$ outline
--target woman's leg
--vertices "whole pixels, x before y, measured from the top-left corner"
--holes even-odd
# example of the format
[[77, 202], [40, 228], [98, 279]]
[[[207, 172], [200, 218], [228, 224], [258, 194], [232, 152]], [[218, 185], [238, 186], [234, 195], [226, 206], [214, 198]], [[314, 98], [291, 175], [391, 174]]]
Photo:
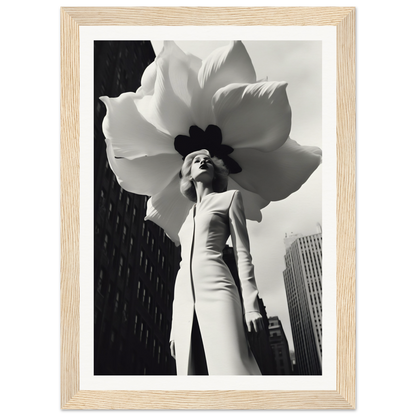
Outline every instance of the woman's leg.
[[194, 316], [192, 330], [191, 343], [190, 358], [190, 362], [188, 375], [208, 375], [208, 371], [207, 366], [205, 354], [201, 335], [197, 317], [195, 313]]

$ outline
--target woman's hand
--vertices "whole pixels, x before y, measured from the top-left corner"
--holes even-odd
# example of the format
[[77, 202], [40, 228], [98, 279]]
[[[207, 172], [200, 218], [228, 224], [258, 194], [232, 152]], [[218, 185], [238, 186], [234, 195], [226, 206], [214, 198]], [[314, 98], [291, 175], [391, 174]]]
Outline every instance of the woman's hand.
[[175, 360], [176, 358], [175, 341], [171, 340], [173, 341], [170, 341], [170, 349], [171, 355]]
[[264, 329], [263, 318], [260, 313], [253, 311], [245, 314], [245, 319], [247, 326], [249, 332], [252, 332], [252, 330], [257, 333], [258, 333]]

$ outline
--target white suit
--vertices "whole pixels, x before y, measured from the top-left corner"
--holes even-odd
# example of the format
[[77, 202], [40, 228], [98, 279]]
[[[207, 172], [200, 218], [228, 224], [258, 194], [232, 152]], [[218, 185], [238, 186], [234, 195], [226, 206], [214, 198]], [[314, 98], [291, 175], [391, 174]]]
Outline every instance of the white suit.
[[[190, 364], [192, 323], [195, 315], [199, 324], [209, 375], [261, 375], [260, 371], [246, 339], [243, 321], [244, 312], [259, 311], [257, 299], [258, 292], [255, 281], [245, 220], [242, 198], [239, 191], [228, 191], [223, 193], [212, 193], [207, 195], [191, 209], [179, 233], [182, 259], [181, 266], [176, 279], [173, 307], [173, 316], [171, 338], [175, 343], [177, 375], [193, 374]], [[241, 303], [239, 293], [231, 273], [222, 258], [222, 252], [230, 233], [238, 268], [243, 305]]]

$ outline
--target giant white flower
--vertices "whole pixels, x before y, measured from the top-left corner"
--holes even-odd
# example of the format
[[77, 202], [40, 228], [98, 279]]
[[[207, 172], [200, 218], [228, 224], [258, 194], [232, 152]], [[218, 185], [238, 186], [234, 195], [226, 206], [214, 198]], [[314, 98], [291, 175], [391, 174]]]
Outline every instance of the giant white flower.
[[179, 192], [179, 173], [185, 154], [203, 148], [223, 159], [230, 171], [228, 189], [239, 189], [243, 195], [246, 217], [252, 220], [261, 221], [261, 211], [269, 202], [283, 199], [299, 189], [321, 162], [321, 150], [316, 147], [301, 146], [289, 137], [291, 126], [291, 111], [286, 92], [286, 82], [257, 81], [253, 64], [243, 44], [239, 40], [216, 50], [203, 60], [184, 52], [172, 41], [167, 41], [155, 61], [146, 68], [141, 80], [141, 87], [135, 92], [127, 92], [116, 98], [100, 97], [106, 106], [107, 112], [103, 122], [103, 131], [106, 138], [108, 160], [122, 188], [130, 192], [152, 196], [148, 201], [146, 218], [161, 226], [174, 242], [178, 244], [178, 232], [193, 204]]

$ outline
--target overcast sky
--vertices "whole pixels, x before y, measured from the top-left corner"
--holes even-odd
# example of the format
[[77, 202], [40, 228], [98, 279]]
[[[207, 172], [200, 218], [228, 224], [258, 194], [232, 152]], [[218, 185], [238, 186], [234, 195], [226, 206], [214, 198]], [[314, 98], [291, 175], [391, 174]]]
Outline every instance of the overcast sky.
[[[261, 297], [265, 304], [268, 316], [278, 316], [282, 322], [291, 350], [293, 345], [283, 277], [285, 248], [284, 241], [286, 233], [309, 235], [317, 232], [316, 223], [322, 223], [322, 167], [319, 167], [298, 191], [282, 201], [274, 202], [262, 210], [263, 220], [259, 223], [248, 220], [248, 226], [251, 248], [257, 283]], [[290, 137], [300, 144], [322, 147], [322, 59], [320, 41], [243, 41], [252, 60], [258, 80], [266, 78], [270, 81], [288, 81], [287, 93], [292, 110], [292, 126]], [[227, 41], [175, 41], [180, 48], [203, 59], [213, 50], [228, 43]], [[153, 46], [156, 54], [162, 49], [162, 42], [152, 41]]]

